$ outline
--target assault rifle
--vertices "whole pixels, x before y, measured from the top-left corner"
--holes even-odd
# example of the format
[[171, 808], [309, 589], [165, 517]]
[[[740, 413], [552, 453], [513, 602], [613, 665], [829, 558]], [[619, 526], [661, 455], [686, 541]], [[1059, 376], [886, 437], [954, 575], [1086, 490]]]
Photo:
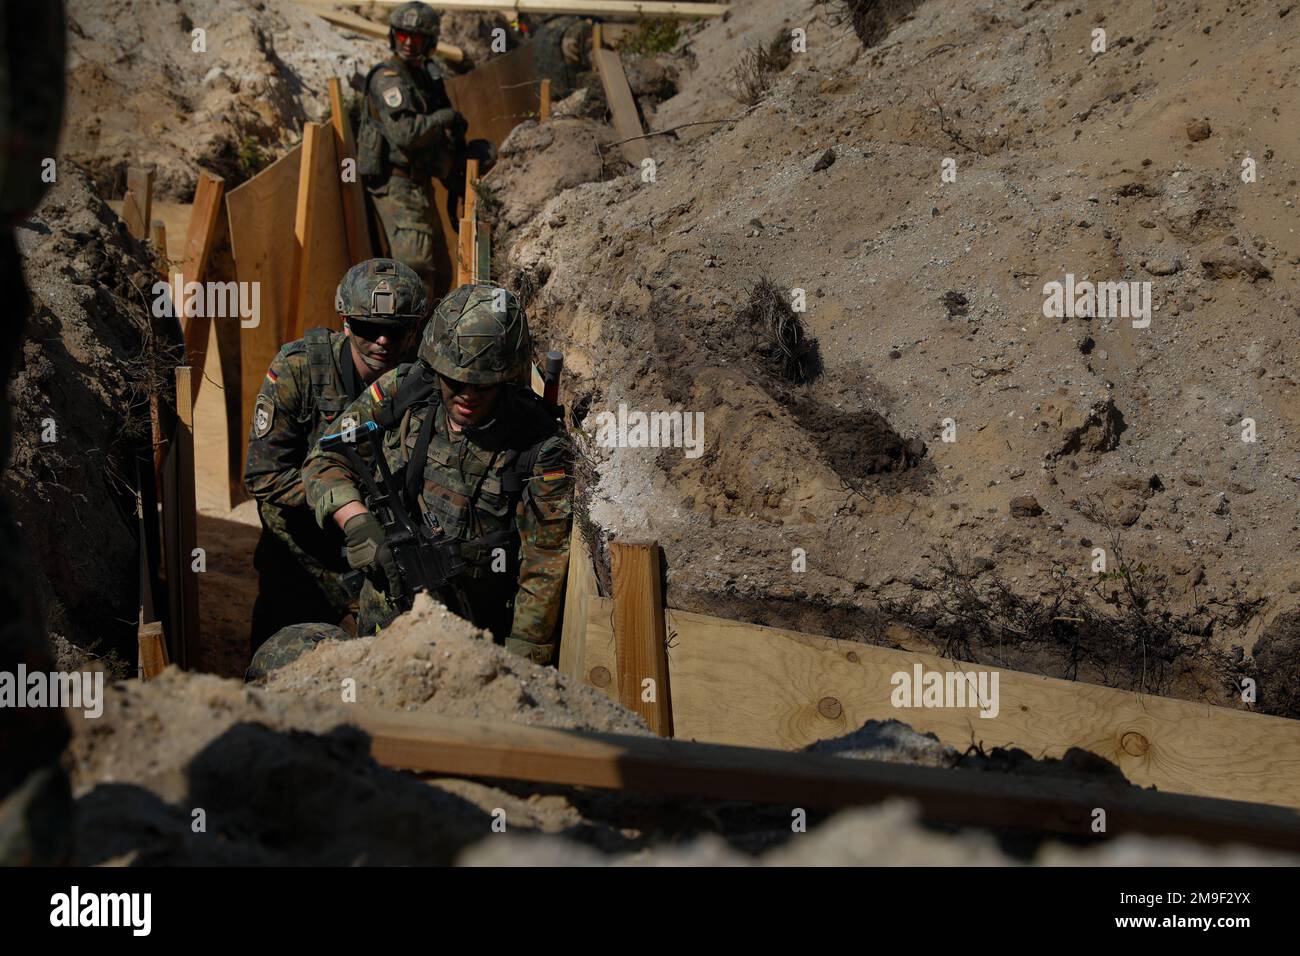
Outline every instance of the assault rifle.
[[[366, 505], [385, 528], [385, 544], [391, 552], [398, 571], [399, 581], [388, 581], [387, 596], [396, 610], [379, 625], [383, 626], [412, 606], [416, 593], [427, 592], [438, 598], [449, 610], [477, 625], [470, 604], [459, 579], [466, 569], [458, 543], [446, 537], [429, 514], [424, 522], [413, 519], [403, 501], [401, 487], [392, 474], [384, 455], [380, 426], [371, 421], [357, 427], [369, 442], [375, 458], [374, 466], [362, 457], [349, 429], [320, 438], [320, 446], [327, 450], [341, 447], [361, 479], [366, 490]], [[377, 467], [380, 481], [376, 482], [373, 471]]]

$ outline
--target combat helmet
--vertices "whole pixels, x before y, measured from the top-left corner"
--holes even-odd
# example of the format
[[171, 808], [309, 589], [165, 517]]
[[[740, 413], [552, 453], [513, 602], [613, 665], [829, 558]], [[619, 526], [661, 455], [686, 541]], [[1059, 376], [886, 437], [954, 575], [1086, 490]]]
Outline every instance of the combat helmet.
[[526, 314], [516, 297], [507, 290], [488, 284], [467, 284], [459, 288], [440, 302], [424, 331], [419, 351], [420, 360], [428, 367], [452, 380], [477, 385], [492, 385], [520, 379], [527, 370], [531, 355], [531, 341]]
[[342, 317], [397, 327], [417, 324], [425, 319], [429, 308], [428, 296], [423, 281], [409, 266], [392, 259], [374, 258], [359, 263], [348, 270], [337, 288], [335, 304], [336, 310]]
[[245, 681], [250, 682], [264, 678], [270, 671], [289, 664], [307, 651], [315, 648], [318, 643], [328, 640], [348, 640], [351, 636], [339, 627], [323, 623], [294, 624], [282, 628], [265, 641], [254, 654], [246, 672]]
[[431, 38], [427, 53], [432, 55], [441, 27], [441, 14], [425, 3], [416, 0], [396, 7], [390, 15], [388, 40], [391, 50], [396, 50], [395, 31], [400, 30], [405, 32], [423, 34]]

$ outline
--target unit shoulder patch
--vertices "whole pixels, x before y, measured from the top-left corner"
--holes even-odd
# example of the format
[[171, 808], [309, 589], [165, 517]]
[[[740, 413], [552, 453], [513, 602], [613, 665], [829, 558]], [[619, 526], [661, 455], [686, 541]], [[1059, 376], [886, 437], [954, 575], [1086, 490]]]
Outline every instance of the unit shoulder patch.
[[403, 94], [400, 86], [396, 84], [382, 91], [382, 97], [386, 105], [392, 109], [396, 109], [401, 107], [403, 103]]
[[262, 394], [258, 396], [255, 405], [255, 409], [253, 418], [254, 436], [259, 439], [264, 438], [270, 431], [273, 423], [275, 408], [274, 402], [269, 395]]

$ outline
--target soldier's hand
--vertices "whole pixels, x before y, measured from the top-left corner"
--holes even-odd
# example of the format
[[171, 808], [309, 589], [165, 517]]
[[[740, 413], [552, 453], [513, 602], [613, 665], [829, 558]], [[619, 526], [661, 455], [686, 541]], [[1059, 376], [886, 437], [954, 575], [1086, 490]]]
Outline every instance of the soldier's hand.
[[377, 554], [384, 541], [384, 530], [379, 521], [368, 510], [355, 515], [346, 522], [343, 529], [346, 540], [346, 552], [348, 563], [353, 569], [368, 570], [376, 567]]
[[351, 568], [382, 573], [387, 581], [387, 592], [394, 595], [400, 588], [400, 579], [391, 551], [386, 545], [383, 526], [372, 513], [366, 511], [355, 515], [346, 522], [343, 528], [346, 540], [346, 555]]

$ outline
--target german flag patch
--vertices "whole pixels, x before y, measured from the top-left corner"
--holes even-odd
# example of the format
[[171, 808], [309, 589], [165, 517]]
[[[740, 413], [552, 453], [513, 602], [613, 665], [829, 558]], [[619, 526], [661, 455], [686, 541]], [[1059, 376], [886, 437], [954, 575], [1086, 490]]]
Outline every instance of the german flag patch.
[[266, 378], [273, 386], [278, 380], [278, 374], [272, 369], [268, 369], [266, 374]]
[[540, 476], [541, 480], [548, 481], [557, 481], [565, 478], [567, 473], [563, 469], [543, 472]]
[[384, 395], [377, 381], [370, 386], [369, 390], [373, 403], [381, 403], [384, 399]]

